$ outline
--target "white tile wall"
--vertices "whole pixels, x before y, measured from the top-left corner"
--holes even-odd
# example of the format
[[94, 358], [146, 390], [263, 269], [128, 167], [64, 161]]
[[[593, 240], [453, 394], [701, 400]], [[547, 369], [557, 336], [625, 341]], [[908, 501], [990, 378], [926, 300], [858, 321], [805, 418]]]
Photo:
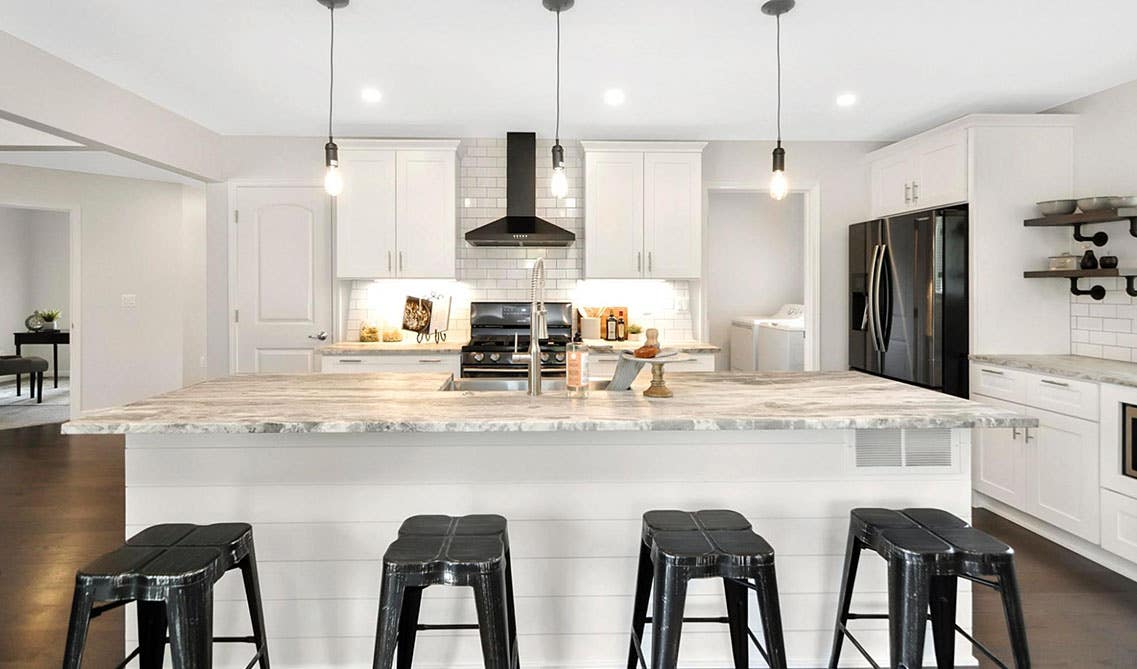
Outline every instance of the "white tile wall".
[[[1121, 278], [1092, 279], [1093, 285], [1102, 285], [1108, 290], [1103, 301], [1095, 301], [1089, 296], [1071, 296], [1071, 352], [1078, 355], [1137, 362], [1137, 299], [1131, 298], [1125, 291], [1125, 280]], [[1090, 279], [1082, 279], [1081, 288], [1087, 288], [1092, 284]]]
[[506, 139], [502, 138], [463, 139], [458, 152], [459, 186], [458, 199], [457, 282], [423, 281], [353, 281], [346, 306], [345, 339], [354, 339], [362, 320], [399, 323], [404, 296], [437, 292], [452, 295], [451, 332], [464, 338], [469, 331], [469, 302], [495, 300], [528, 301], [530, 288], [529, 275], [535, 257], [546, 257], [546, 300], [598, 306], [629, 306], [631, 320], [646, 327], [659, 327], [663, 341], [692, 340], [694, 328], [690, 307], [690, 281], [582, 281], [584, 237], [583, 212], [583, 152], [579, 142], [563, 140], [569, 191], [561, 202], [547, 192], [551, 175], [551, 140], [538, 140], [536, 150], [536, 215], [575, 233], [577, 242], [569, 248], [522, 249], [471, 247], [463, 240], [466, 232], [506, 215]]

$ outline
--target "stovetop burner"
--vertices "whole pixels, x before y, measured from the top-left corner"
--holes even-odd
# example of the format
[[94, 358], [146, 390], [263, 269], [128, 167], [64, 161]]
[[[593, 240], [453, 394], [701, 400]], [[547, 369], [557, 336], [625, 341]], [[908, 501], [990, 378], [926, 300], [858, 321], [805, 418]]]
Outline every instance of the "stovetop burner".
[[[525, 376], [529, 363], [513, 360], [513, 353], [523, 354], [527, 352], [530, 344], [530, 304], [517, 302], [476, 302], [471, 305], [471, 338], [469, 343], [462, 347], [461, 372], [463, 377], [494, 376]], [[540, 341], [542, 374], [564, 374], [566, 345], [571, 341], [571, 303], [546, 303], [549, 337]]]

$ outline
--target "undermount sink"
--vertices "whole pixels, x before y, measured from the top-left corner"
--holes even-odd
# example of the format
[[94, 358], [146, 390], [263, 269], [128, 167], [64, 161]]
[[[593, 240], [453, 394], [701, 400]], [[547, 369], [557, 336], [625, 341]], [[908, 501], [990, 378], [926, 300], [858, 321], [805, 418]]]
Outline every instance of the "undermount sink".
[[[523, 392], [528, 390], [528, 379], [484, 378], [460, 378], [451, 380], [442, 389], [446, 391], [473, 392], [491, 392], [514, 391]], [[542, 392], [549, 392], [565, 391], [566, 387], [565, 379], [547, 379], [542, 380]], [[609, 383], [609, 380], [592, 380], [587, 387], [591, 391], [605, 391]]]

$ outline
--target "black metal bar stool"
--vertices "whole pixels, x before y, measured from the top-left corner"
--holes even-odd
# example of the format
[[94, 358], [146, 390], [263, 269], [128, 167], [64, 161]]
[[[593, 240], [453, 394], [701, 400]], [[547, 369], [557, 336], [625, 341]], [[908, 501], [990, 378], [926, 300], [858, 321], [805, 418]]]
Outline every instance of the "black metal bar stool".
[[[924, 640], [927, 622], [931, 620], [937, 668], [954, 669], [955, 654], [954, 634], [958, 632], [998, 666], [1007, 669], [1007, 665], [956, 623], [957, 578], [963, 578], [1001, 593], [1016, 669], [1029, 669], [1030, 663], [1024, 620], [1014, 568], [1012, 548], [946, 511], [935, 509], [907, 509], [900, 511], [876, 508], [859, 508], [852, 511], [833, 643], [829, 668], [837, 667], [845, 636], [873, 667], [880, 667], [848, 629], [847, 621], [861, 619], [885, 619], [889, 620], [890, 666], [902, 669], [917, 669], [923, 666]], [[888, 562], [888, 614], [850, 613], [851, 602], [860, 553], [864, 549], [872, 549]]]
[[[373, 665], [375, 669], [391, 669], [397, 648], [398, 669], [410, 669], [417, 630], [479, 629], [485, 669], [517, 669], [519, 665], [511, 563], [506, 519], [497, 515], [472, 515], [457, 517], [441, 515], [419, 515], [405, 520], [399, 530], [399, 536], [389, 547], [384, 556], [375, 652]], [[473, 588], [478, 624], [420, 624], [418, 620], [423, 589], [432, 585], [467, 586]]]
[[[758, 534], [741, 514], [727, 510], [704, 510], [693, 512], [673, 510], [655, 510], [644, 513], [627, 669], [648, 669], [641, 647], [644, 625], [650, 621], [653, 630], [651, 669], [676, 669], [683, 623], [719, 623], [729, 625], [735, 669], [746, 669], [749, 665], [748, 642], [752, 642], [770, 667], [785, 669], [786, 658], [777, 590], [773, 548]], [[683, 617], [689, 579], [722, 578], [728, 615], [724, 617]], [[755, 591], [763, 628], [765, 648], [748, 625], [746, 589]], [[647, 609], [654, 582], [655, 588], [653, 616], [647, 617]]]
[[[270, 669], [251, 525], [243, 523], [225, 523], [202, 526], [187, 524], [166, 524], [153, 526], [137, 534], [118, 549], [102, 556], [78, 571], [63, 665], [64, 669], [80, 668], [90, 619], [131, 602], [137, 602], [139, 645], [117, 667], [126, 667], [137, 655], [141, 669], [161, 669], [168, 641], [175, 669], [209, 669], [212, 665], [212, 643], [254, 643], [256, 653], [245, 669], [250, 669], [259, 662], [261, 669]], [[253, 633], [246, 637], [213, 637], [212, 632], [213, 585], [228, 571], [235, 568], [242, 573]]]

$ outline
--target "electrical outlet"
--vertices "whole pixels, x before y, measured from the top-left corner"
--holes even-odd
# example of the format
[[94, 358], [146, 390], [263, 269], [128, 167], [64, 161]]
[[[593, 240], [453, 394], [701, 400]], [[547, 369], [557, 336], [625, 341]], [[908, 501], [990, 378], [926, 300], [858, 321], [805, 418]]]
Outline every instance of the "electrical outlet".
[[135, 308], [137, 305], [137, 298], [136, 294], [121, 294], [121, 307], [126, 308]]

